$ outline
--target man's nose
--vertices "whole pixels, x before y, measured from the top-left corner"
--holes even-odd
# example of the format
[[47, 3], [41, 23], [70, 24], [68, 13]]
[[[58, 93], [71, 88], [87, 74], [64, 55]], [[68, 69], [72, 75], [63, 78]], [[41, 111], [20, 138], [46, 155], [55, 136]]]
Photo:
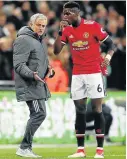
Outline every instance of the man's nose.
[[44, 27], [40, 27], [41, 30], [44, 30]]
[[65, 14], [64, 17], [65, 18], [67, 18], [69, 16]]

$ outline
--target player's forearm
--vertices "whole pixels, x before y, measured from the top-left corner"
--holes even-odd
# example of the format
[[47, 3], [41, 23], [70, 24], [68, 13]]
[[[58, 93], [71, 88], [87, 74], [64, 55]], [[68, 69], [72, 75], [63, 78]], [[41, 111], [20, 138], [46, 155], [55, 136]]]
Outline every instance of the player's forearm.
[[62, 49], [63, 45], [62, 47], [61, 38], [59, 35], [58, 35], [55, 41], [54, 46], [54, 54], [56, 55], [60, 53]]
[[116, 48], [112, 40], [108, 37], [104, 42], [104, 43], [106, 46], [108, 50], [106, 57], [107, 55], [109, 58], [113, 58], [112, 57], [114, 53]]
[[108, 54], [112, 57], [114, 53], [114, 50], [110, 50], [107, 52], [107, 56]]

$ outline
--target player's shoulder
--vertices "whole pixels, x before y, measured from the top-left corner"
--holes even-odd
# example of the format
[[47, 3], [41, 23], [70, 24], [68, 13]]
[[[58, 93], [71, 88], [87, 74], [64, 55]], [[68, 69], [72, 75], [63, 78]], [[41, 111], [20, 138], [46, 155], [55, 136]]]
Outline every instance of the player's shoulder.
[[65, 34], [68, 34], [69, 30], [70, 32], [72, 28], [72, 26], [68, 25], [70, 26], [66, 26], [65, 29], [64, 27], [62, 32]]
[[97, 22], [93, 20], [85, 20], [84, 23], [84, 25], [88, 25], [89, 29], [90, 28], [92, 27], [94, 30], [99, 28], [99, 29], [103, 27]]
[[97, 21], [91, 20], [84, 20], [84, 24], [87, 25], [99, 25], [99, 23], [95, 22]]
[[70, 25], [66, 26], [63, 30], [67, 31], [68, 30], [72, 29], [72, 27], [73, 26]]
[[84, 24], [89, 24], [87, 25], [91, 24], [94, 24], [95, 21], [91, 20], [84, 20]]

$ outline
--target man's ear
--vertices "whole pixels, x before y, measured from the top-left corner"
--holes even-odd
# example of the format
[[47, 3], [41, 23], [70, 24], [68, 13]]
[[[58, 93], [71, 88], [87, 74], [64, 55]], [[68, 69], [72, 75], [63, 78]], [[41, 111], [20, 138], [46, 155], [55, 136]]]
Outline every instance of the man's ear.
[[31, 28], [33, 24], [32, 23], [32, 22], [29, 22], [28, 24]]
[[77, 12], [77, 16], [80, 16], [80, 12], [81, 11]]

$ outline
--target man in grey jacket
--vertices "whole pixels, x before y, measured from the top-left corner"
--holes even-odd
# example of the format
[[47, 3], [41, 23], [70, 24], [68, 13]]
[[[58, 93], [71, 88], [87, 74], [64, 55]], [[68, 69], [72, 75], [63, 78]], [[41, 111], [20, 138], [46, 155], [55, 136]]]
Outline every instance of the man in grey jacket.
[[28, 120], [24, 136], [19, 148], [16, 153], [17, 155], [25, 157], [32, 157], [37, 158], [42, 156], [37, 155], [32, 152], [32, 143], [33, 137], [36, 131], [44, 120], [46, 116], [45, 100], [46, 100], [50, 97], [50, 93], [46, 84], [44, 80], [46, 76], [51, 77], [55, 74], [53, 70], [49, 65], [47, 54], [47, 49], [43, 39], [45, 36], [45, 30], [47, 23], [47, 17], [42, 14], [37, 13], [33, 15], [30, 19], [30, 21], [29, 26], [22, 27], [19, 31], [16, 39], [13, 46], [13, 61], [15, 73], [15, 80], [16, 96], [18, 101], [26, 101], [27, 104], [29, 108], [30, 114], [30, 119]]

